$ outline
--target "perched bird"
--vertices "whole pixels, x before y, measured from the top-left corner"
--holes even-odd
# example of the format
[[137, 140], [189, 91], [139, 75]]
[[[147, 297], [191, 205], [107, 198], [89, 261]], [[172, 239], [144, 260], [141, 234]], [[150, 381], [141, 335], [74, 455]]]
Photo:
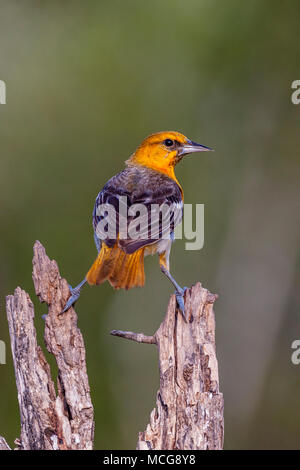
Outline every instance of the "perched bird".
[[[126, 168], [109, 180], [98, 195], [96, 199], [93, 214], [94, 237], [98, 255], [82, 282], [75, 288], [70, 287], [71, 295], [63, 309], [62, 313], [69, 309], [79, 297], [81, 289], [85, 283], [92, 285], [98, 285], [108, 280], [115, 289], [126, 289], [143, 286], [145, 282], [144, 265], [144, 257], [149, 254], [158, 254], [161, 271], [165, 274], [175, 287], [175, 292], [178, 305], [184, 316], [184, 289], [180, 287], [170, 273], [169, 266], [169, 258], [171, 246], [174, 239], [174, 228], [181, 221], [183, 208], [183, 191], [174, 173], [174, 167], [185, 155], [195, 152], [207, 151], [212, 149], [191, 141], [181, 133], [172, 131], [155, 133], [146, 138], [126, 162]], [[105, 230], [99, 230], [101, 223], [105, 222], [107, 227], [110, 221], [114, 229], [114, 234], [109, 233], [105, 238]], [[162, 205], [168, 209], [168, 223], [164, 225], [161, 209]], [[138, 236], [133, 236], [130, 232], [130, 224], [139, 222], [137, 229]], [[138, 204], [144, 208], [143, 216], [139, 213], [132, 214], [131, 210]], [[115, 210], [115, 220], [109, 211], [102, 210], [110, 206]], [[125, 218], [120, 214], [123, 209]]]

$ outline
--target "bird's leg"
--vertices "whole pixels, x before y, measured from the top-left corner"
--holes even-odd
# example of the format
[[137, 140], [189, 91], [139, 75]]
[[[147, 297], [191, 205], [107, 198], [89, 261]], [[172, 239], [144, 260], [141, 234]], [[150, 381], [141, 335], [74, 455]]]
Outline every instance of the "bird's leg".
[[175, 294], [178, 306], [185, 320], [186, 320], [185, 314], [184, 299], [184, 293], [187, 288], [186, 287], [182, 288], [181, 288], [173, 277], [167, 269], [161, 266], [162, 271], [172, 283], [174, 286], [176, 290], [175, 289]]
[[186, 321], [184, 303], [184, 293], [187, 288], [186, 287], [182, 288], [179, 285], [173, 277], [169, 271], [168, 261], [166, 257], [165, 253], [161, 254], [160, 253], [159, 261], [161, 270], [171, 282], [174, 286], [176, 290], [175, 291], [176, 300], [179, 308], [185, 321]]
[[61, 312], [61, 314], [67, 311], [78, 299], [80, 295], [81, 288], [84, 286], [87, 281], [85, 277], [75, 288], [72, 288], [69, 284], [70, 292], [71, 290], [71, 295], [68, 300], [64, 308]]

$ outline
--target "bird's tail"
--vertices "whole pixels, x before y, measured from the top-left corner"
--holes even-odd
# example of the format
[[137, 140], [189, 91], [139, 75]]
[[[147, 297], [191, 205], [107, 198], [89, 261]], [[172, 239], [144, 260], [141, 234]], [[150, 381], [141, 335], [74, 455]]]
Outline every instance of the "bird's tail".
[[91, 285], [98, 285], [108, 280], [115, 289], [128, 289], [134, 287], [141, 287], [145, 284], [144, 263], [144, 247], [131, 254], [126, 254], [116, 243], [114, 247], [110, 248], [103, 242], [101, 249], [95, 261], [86, 275], [87, 282]]

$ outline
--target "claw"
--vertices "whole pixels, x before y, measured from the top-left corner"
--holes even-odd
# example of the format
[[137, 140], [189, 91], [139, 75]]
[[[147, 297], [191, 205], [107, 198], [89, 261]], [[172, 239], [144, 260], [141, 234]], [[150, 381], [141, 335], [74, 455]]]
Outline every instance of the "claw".
[[184, 288], [175, 291], [175, 293], [177, 304], [185, 322], [187, 322], [186, 316], [185, 315], [184, 298], [184, 293], [187, 288], [188, 287], [184, 287]]
[[74, 288], [73, 289], [71, 285], [69, 285], [70, 292], [71, 294], [64, 308], [60, 313], [61, 314], [62, 314], [68, 310], [78, 299], [79, 298], [81, 289], [86, 282], [86, 279], [84, 279], [79, 285]]
[[80, 294], [79, 292], [75, 293], [73, 292], [75, 291], [71, 290], [71, 295], [68, 300], [65, 306], [65, 308], [59, 313], [64, 313], [75, 303], [78, 298]]
[[78, 299], [80, 295], [80, 290], [72, 289], [71, 287], [70, 292], [71, 290], [71, 295], [68, 300], [63, 310], [60, 312], [61, 314], [67, 311]]

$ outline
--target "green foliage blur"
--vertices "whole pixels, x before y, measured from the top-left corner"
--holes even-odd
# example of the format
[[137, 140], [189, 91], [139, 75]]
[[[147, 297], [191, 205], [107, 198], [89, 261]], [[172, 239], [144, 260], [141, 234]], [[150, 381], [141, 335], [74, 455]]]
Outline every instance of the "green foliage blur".
[[[300, 406], [299, 400], [300, 368], [291, 363], [291, 342], [300, 337], [299, 300], [300, 261], [299, 238], [299, 189], [300, 107], [291, 103], [291, 82], [300, 78], [299, 61], [300, 50], [299, 31], [300, 3], [296, 1], [180, 0], [57, 2], [2, 0], [0, 4], [0, 77], [7, 85], [7, 105], [0, 105], [0, 181], [1, 225], [0, 280], [1, 295], [0, 338], [7, 344], [7, 365], [0, 365], [0, 432], [12, 446], [19, 433], [19, 412], [5, 310], [5, 297], [19, 285], [29, 293], [35, 305], [38, 338], [42, 346], [44, 306], [35, 299], [31, 276], [32, 245], [37, 238], [43, 243], [49, 256], [57, 260], [62, 274], [73, 286], [80, 282], [96, 255], [91, 222], [94, 199], [108, 178], [123, 168], [124, 162], [146, 135], [161, 130], [178, 130], [194, 140], [214, 148], [215, 152], [189, 156], [178, 166], [176, 174], [185, 191], [185, 203], [205, 203], [205, 247], [200, 251], [186, 251], [182, 240], [173, 245], [170, 268], [178, 282], [188, 286], [199, 280], [211, 291], [220, 294], [216, 305], [217, 343], [221, 388], [225, 397], [225, 448], [299, 448]], [[160, 273], [156, 258], [146, 258], [146, 287], [125, 292], [115, 291], [108, 285], [84, 289], [76, 308], [87, 351], [87, 362], [96, 420], [95, 449], [135, 449], [138, 432], [144, 430], [154, 405], [158, 386], [157, 353], [154, 347], [127, 342], [110, 336], [109, 331], [116, 328], [152, 334], [162, 320], [172, 288]], [[56, 365], [47, 353], [54, 375]]]

